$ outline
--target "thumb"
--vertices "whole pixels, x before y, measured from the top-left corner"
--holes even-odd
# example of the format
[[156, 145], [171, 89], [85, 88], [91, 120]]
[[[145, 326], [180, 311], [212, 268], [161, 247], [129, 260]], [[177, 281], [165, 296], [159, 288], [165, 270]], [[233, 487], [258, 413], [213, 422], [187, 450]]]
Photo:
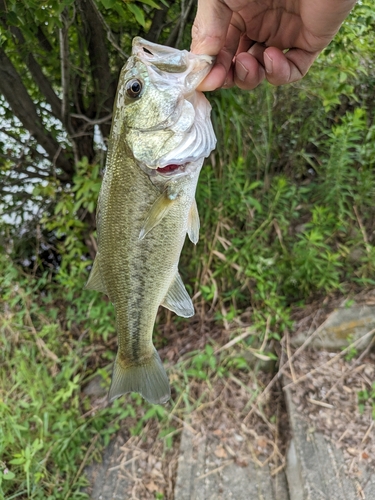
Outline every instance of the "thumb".
[[225, 43], [227, 32], [232, 16], [232, 11], [222, 0], [198, 0], [198, 7], [196, 17], [192, 29], [192, 37], [191, 52], [198, 54], [205, 54], [213, 56], [217, 55]]

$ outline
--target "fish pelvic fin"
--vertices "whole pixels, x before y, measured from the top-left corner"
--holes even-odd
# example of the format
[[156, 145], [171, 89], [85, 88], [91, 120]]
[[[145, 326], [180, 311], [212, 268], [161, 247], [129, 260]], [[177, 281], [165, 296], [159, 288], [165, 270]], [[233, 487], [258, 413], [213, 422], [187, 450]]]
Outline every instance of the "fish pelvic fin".
[[161, 304], [161, 305], [170, 310], [174, 312], [179, 316], [187, 318], [192, 316], [195, 314], [194, 307], [192, 301], [187, 292], [179, 273], [177, 273], [166, 295]]
[[116, 359], [113, 371], [112, 380], [108, 398], [110, 402], [124, 394], [130, 392], [138, 392], [144, 399], [153, 404], [165, 404], [171, 397], [169, 381], [160, 357], [155, 348], [153, 354], [148, 361], [141, 364], [127, 367], [123, 367], [118, 354]]
[[195, 199], [194, 199], [189, 212], [188, 219], [188, 235], [190, 240], [196, 245], [199, 239], [200, 222], [199, 217], [197, 205]]
[[85, 289], [94, 290], [107, 294], [107, 291], [102, 279], [100, 271], [99, 262], [99, 253], [98, 253], [94, 261], [93, 266], [90, 273], [89, 278], [85, 286]]
[[166, 189], [157, 197], [150, 209], [147, 215], [142, 228], [139, 235], [139, 239], [142, 240], [147, 234], [149, 232], [162, 221], [178, 198], [179, 194], [175, 187], [172, 185], [167, 185]]

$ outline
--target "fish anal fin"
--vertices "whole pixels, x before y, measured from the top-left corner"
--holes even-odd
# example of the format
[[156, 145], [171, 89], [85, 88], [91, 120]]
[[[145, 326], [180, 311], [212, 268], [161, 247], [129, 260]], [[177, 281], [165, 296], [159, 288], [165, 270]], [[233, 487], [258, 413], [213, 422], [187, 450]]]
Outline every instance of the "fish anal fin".
[[106, 288], [104, 284], [101, 276], [98, 257], [100, 257], [98, 253], [94, 261], [93, 266], [90, 273], [89, 278], [85, 286], [85, 289], [94, 290], [107, 294]]
[[139, 235], [139, 239], [143, 239], [154, 227], [158, 225], [167, 214], [177, 199], [179, 195], [179, 193], [175, 191], [175, 187], [172, 185], [168, 185], [166, 189], [157, 197], [150, 209], [147, 215], [142, 228]]
[[189, 212], [188, 217], [188, 235], [190, 240], [195, 244], [197, 244], [199, 237], [200, 222], [199, 217], [197, 205], [195, 199], [194, 199]]
[[149, 402], [153, 404], [165, 404], [170, 398], [170, 388], [168, 378], [158, 353], [155, 349], [149, 361], [145, 361], [141, 364], [124, 367], [118, 355], [116, 359], [113, 371], [112, 380], [108, 398], [110, 402], [124, 394], [130, 392], [136, 392]]
[[170, 310], [174, 312], [179, 316], [187, 318], [192, 316], [195, 314], [194, 307], [192, 301], [187, 292], [179, 273], [177, 273], [161, 305]]

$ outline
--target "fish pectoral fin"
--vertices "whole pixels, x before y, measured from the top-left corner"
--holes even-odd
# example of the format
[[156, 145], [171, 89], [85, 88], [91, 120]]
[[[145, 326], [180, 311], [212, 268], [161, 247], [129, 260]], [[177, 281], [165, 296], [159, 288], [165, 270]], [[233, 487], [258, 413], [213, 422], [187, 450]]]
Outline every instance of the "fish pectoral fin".
[[165, 404], [170, 398], [170, 388], [168, 378], [161, 360], [157, 352], [154, 347], [152, 357], [147, 361], [142, 362], [142, 364], [127, 367], [123, 367], [118, 355], [116, 359], [113, 371], [112, 380], [108, 398], [110, 402], [124, 394], [130, 392], [136, 392], [149, 402], [153, 404]]
[[139, 239], [143, 239], [147, 234], [150, 231], [161, 222], [175, 202], [178, 196], [177, 194], [171, 192], [168, 188], [156, 199], [147, 215], [142, 228], [139, 235]]
[[197, 244], [199, 237], [200, 222], [198, 210], [196, 202], [196, 200], [194, 199], [189, 212], [188, 217], [188, 235], [190, 240], [195, 244]]
[[107, 294], [106, 288], [104, 284], [101, 276], [98, 258], [99, 254], [98, 253], [94, 261], [93, 266], [90, 273], [89, 278], [85, 286], [85, 289], [94, 290]]
[[195, 313], [193, 304], [191, 299], [188, 294], [180, 276], [179, 273], [177, 273], [161, 305], [170, 310], [174, 312], [179, 316], [187, 318], [193, 316]]

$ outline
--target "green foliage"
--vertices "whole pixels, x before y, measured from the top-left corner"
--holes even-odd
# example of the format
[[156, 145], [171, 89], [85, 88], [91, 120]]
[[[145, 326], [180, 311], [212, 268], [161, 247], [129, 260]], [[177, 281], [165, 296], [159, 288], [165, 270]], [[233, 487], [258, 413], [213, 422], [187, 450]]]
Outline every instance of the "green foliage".
[[374, 382], [369, 390], [367, 389], [358, 392], [358, 404], [360, 412], [363, 413], [365, 408], [365, 405], [369, 403], [372, 408], [372, 417], [375, 421], [375, 382]]

